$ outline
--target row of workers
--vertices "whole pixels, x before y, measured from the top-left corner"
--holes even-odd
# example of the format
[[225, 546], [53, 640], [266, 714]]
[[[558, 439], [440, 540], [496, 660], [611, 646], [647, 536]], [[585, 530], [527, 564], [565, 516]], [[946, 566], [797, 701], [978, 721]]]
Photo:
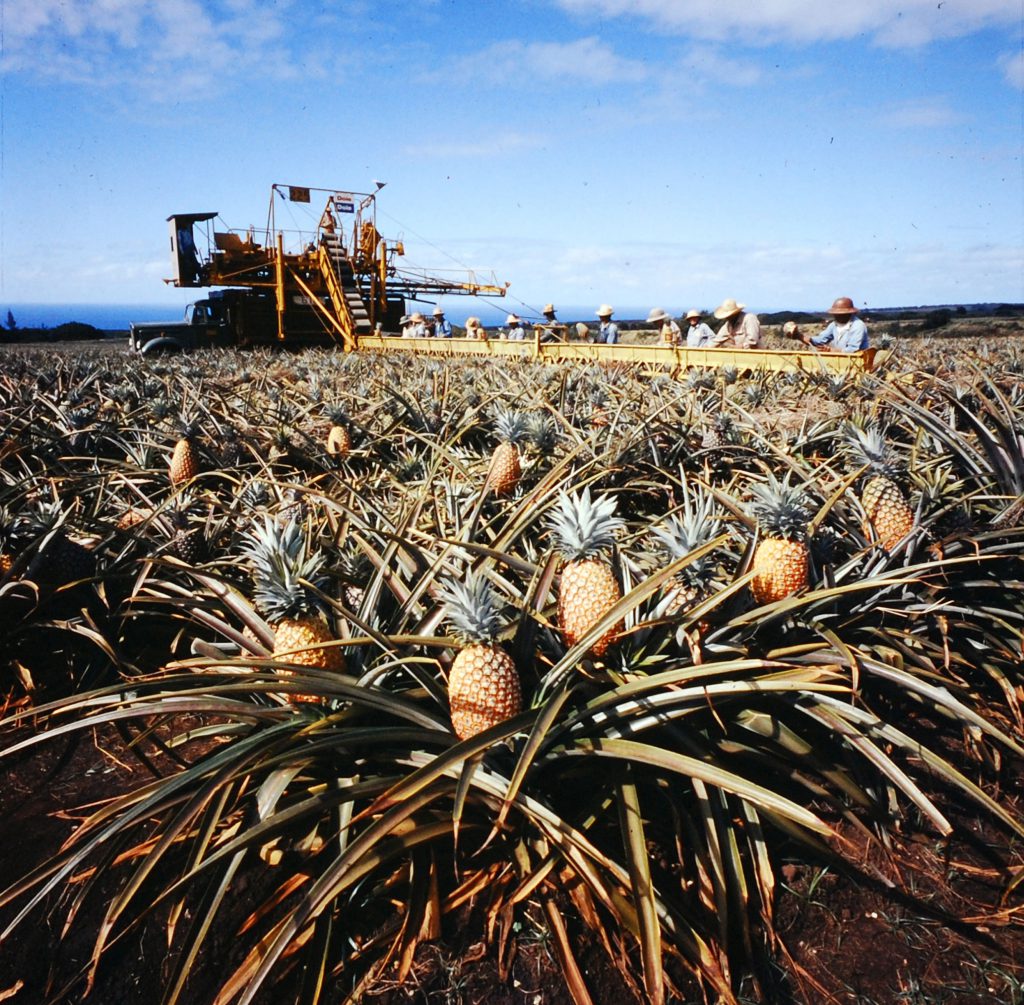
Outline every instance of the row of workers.
[[[729, 297], [714, 312], [714, 318], [724, 322], [716, 333], [705, 321], [700, 310], [690, 310], [682, 320], [686, 327], [685, 337], [679, 324], [659, 308], [652, 309], [646, 322], [659, 326], [662, 342], [676, 346], [684, 344], [689, 348], [759, 348], [762, 344], [761, 326], [757, 315], [745, 311], [745, 305]], [[868, 332], [865, 322], [857, 316], [858, 310], [850, 297], [837, 297], [827, 312], [832, 320], [816, 335], [804, 332], [792, 320], [783, 326], [783, 335], [800, 340], [805, 345], [823, 351], [854, 352], [869, 348]]]
[[[728, 297], [713, 313], [714, 319], [724, 322], [716, 333], [703, 319], [702, 311], [691, 310], [682, 319], [686, 329], [685, 336], [680, 325], [661, 308], [652, 309], [646, 323], [657, 326], [664, 344], [693, 348], [759, 348], [762, 344], [761, 326], [757, 315], [745, 311], [746, 305]], [[792, 321], [783, 325], [783, 334], [821, 351], [855, 352], [868, 348], [868, 330], [851, 298], [838, 297], [827, 312], [832, 320], [816, 335], [805, 333]], [[428, 322], [420, 312], [401, 319], [403, 337], [452, 337], [452, 328], [439, 307], [434, 310], [432, 322]], [[616, 344], [619, 339], [618, 325], [613, 321], [614, 309], [605, 303], [596, 312], [599, 324], [593, 341], [600, 344]], [[559, 322], [553, 304], [544, 306], [545, 322], [534, 325], [549, 338], [565, 338], [567, 327]], [[513, 313], [505, 319], [509, 330], [500, 332], [500, 337], [515, 341], [523, 341], [530, 337], [521, 318]], [[481, 339], [488, 337], [478, 317], [469, 317], [466, 322], [466, 338]]]

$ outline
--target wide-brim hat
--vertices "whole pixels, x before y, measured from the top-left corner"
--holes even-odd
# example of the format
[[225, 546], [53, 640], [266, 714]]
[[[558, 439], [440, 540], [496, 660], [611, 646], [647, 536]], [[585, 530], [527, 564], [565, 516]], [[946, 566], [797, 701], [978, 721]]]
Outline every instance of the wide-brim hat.
[[603, 317], [609, 317], [613, 315], [614, 311], [613, 307], [603, 303], [596, 311], [596, 316], [600, 318]]
[[854, 305], [852, 299], [848, 297], [840, 297], [835, 299], [831, 307], [827, 313], [831, 315], [854, 314], [859, 312], [858, 308]]
[[517, 324], [521, 322], [521, 320], [519, 316], [515, 314], [509, 314], [506, 319], [506, 324]]
[[543, 314], [551, 313], [555, 313], [555, 308], [553, 304], [549, 303], [544, 305], [542, 312]]
[[443, 316], [445, 312], [440, 306], [436, 306], [432, 313], [433, 316]]
[[694, 309], [687, 312], [685, 316], [684, 320], [696, 319], [700, 319], [702, 316], [702, 311]]
[[650, 323], [667, 320], [668, 316], [664, 310], [660, 308], [653, 308], [650, 312], [646, 322]]
[[406, 315], [402, 315], [399, 321], [399, 325], [404, 325], [409, 324], [411, 320], [410, 316]]
[[411, 322], [420, 323], [424, 322], [424, 317], [422, 313], [418, 312], [414, 312], [409, 319]]
[[715, 319], [722, 320], [727, 319], [744, 310], [746, 305], [738, 302], [734, 299], [728, 297], [714, 312]]
[[482, 327], [480, 317], [471, 316], [466, 319], [465, 328], [475, 328]]

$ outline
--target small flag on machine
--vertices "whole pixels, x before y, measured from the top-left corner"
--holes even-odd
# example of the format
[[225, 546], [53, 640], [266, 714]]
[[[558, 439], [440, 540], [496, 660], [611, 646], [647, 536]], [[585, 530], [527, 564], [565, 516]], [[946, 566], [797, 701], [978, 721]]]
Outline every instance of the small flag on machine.
[[310, 203], [310, 191], [308, 187], [299, 187], [289, 186], [289, 200], [295, 202]]

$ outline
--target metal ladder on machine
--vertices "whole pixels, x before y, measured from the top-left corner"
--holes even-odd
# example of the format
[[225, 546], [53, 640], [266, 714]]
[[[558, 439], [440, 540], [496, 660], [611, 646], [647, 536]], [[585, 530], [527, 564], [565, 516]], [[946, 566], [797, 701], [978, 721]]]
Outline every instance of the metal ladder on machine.
[[[345, 255], [339, 235], [332, 233], [323, 233], [321, 239], [323, 248], [330, 265], [331, 274], [335, 282], [328, 281], [329, 291], [336, 310], [341, 314], [347, 314], [351, 321], [356, 337], [371, 334], [371, 323], [364, 301], [356, 283], [350, 260]], [[339, 296], [344, 302], [344, 310], [338, 302]]]

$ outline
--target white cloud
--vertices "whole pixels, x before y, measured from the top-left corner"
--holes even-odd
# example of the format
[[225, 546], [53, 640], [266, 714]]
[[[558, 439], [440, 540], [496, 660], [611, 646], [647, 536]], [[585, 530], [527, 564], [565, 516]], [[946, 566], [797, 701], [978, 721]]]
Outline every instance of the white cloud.
[[480, 79], [509, 86], [519, 82], [565, 80], [593, 84], [640, 82], [648, 78], [649, 72], [643, 63], [618, 56], [613, 49], [593, 35], [567, 43], [502, 41], [454, 62], [451, 70], [465, 79]]
[[878, 120], [879, 124], [895, 128], [940, 128], [955, 125], [964, 121], [964, 116], [950, 108], [943, 99], [926, 99], [903, 103], [884, 110], [880, 115]]
[[[579, 309], [605, 302], [614, 304], [623, 318], [656, 305], [671, 311], [712, 308], [727, 297], [734, 297], [762, 312], [784, 309], [826, 310], [836, 296], [849, 295], [873, 308], [960, 301], [1019, 301], [1024, 299], [1024, 251], [1014, 246], [931, 244], [884, 245], [755, 241], [694, 246], [671, 242], [577, 243], [538, 239], [525, 242], [506, 236], [483, 242], [467, 242], [460, 250], [460, 260], [500, 263], [499, 279], [512, 282], [509, 294], [517, 303], [540, 304], [550, 300]], [[429, 248], [424, 248], [420, 264], [428, 271], [433, 271]]]
[[253, 0], [223, 0], [214, 3], [197, 0], [4, 0], [3, 70], [82, 84], [146, 92], [149, 96], [174, 101], [199, 95], [214, 81], [229, 74], [234, 80], [246, 71], [280, 79], [293, 75], [291, 55], [283, 41], [293, 0], [281, 0], [272, 6]]
[[562, 8], [582, 16], [605, 17], [616, 16], [645, 18], [663, 30], [724, 42], [738, 39], [748, 44], [770, 44], [783, 41], [804, 43], [848, 39], [864, 34], [872, 35], [878, 44], [895, 47], [923, 45], [936, 40], [956, 37], [990, 26], [1020, 23], [1020, 0], [858, 0], [842, 4], [824, 3], [819, 0], [732, 0], [554, 0]]
[[999, 64], [1006, 80], [1012, 86], [1024, 90], [1024, 50], [1000, 58]]

